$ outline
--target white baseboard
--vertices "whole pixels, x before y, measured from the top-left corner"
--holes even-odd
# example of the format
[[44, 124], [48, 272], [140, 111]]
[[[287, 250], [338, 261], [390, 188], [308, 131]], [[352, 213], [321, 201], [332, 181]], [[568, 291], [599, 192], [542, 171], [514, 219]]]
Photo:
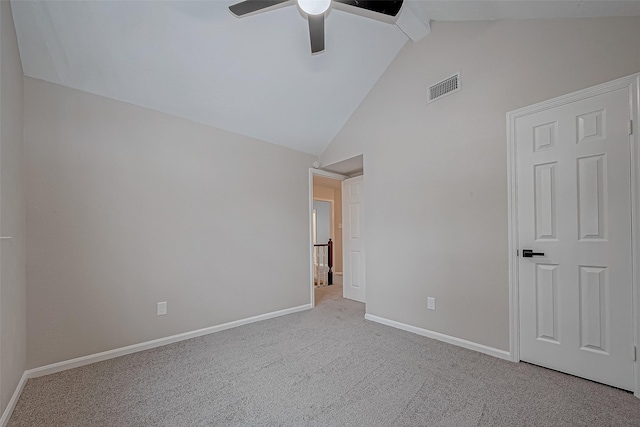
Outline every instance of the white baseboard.
[[154, 340], [128, 346], [56, 363], [36, 368], [26, 371], [28, 378], [34, 378], [55, 373], [66, 370], [129, 354], [154, 348], [185, 340], [202, 336], [256, 322], [311, 309], [311, 303], [300, 306], [229, 322], [219, 325], [196, 330]]
[[22, 376], [11, 398], [0, 419], [0, 427], [6, 427], [21, 394], [25, 386], [28, 379], [27, 371]]
[[12, 412], [26, 383], [29, 378], [35, 378], [118, 357], [190, 339], [265, 320], [311, 309], [311, 304], [304, 305], [268, 313], [222, 324], [141, 343], [102, 352], [55, 363], [25, 371], [17, 388], [9, 404], [0, 419], [0, 427], [5, 427], [8, 422]]
[[499, 358], [511, 361], [512, 360], [509, 352], [462, 339], [443, 334], [425, 329], [395, 321], [369, 314], [365, 314], [365, 319], [382, 324], [430, 338], [445, 342], [451, 344]]

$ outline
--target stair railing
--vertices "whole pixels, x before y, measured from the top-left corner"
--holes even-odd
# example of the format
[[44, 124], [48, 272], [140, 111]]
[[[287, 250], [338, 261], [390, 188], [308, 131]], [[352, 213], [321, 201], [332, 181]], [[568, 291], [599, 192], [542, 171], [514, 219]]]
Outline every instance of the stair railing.
[[314, 244], [313, 258], [314, 264], [314, 285], [318, 286], [323, 285], [333, 285], [333, 243], [330, 238], [327, 244]]

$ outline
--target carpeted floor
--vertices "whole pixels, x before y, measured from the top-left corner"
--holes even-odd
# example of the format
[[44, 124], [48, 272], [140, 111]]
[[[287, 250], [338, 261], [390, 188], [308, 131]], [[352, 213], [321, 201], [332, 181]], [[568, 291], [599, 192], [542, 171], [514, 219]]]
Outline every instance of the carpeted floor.
[[523, 363], [516, 364], [363, 320], [364, 304], [341, 299], [342, 287], [334, 286], [316, 290], [316, 309], [294, 314], [31, 380], [27, 384], [10, 421], [9, 426], [328, 426], [640, 426], [640, 400], [627, 392]]

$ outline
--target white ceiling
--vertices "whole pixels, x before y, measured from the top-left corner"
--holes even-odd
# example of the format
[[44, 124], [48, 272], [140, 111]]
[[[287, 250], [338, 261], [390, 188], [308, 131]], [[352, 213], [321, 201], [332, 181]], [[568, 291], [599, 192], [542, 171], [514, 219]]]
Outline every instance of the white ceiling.
[[161, 111], [313, 154], [320, 154], [348, 119], [408, 39], [396, 25], [381, 22], [333, 9], [326, 20], [326, 52], [311, 56], [307, 22], [294, 5], [239, 19], [233, 16], [227, 9], [234, 1], [208, 1], [13, 1], [12, 7], [25, 75]]
[[322, 169], [327, 171], [345, 175], [349, 175], [363, 171], [363, 154], [355, 157], [348, 159], [329, 165], [322, 165]]
[[603, 17], [640, 16], [640, 1], [636, 0], [630, 1], [604, 0], [584, 0], [580, 1], [570, 0], [475, 0], [468, 1], [454, 0], [441, 0], [439, 1], [417, 1], [418, 4], [431, 20], [440, 21], [460, 21], [483, 20], [512, 19], [535, 19], [558, 18]]
[[[332, 9], [326, 20], [326, 52], [314, 56], [310, 54], [307, 22], [294, 5], [239, 19], [226, 9], [233, 1], [212, 0], [204, 1], [13, 1], [12, 7], [25, 75], [157, 110], [309, 153], [320, 154], [345, 123], [408, 39], [400, 27]], [[416, 1], [418, 7], [432, 20], [459, 20], [640, 15], [640, 1], [449, 1]]]

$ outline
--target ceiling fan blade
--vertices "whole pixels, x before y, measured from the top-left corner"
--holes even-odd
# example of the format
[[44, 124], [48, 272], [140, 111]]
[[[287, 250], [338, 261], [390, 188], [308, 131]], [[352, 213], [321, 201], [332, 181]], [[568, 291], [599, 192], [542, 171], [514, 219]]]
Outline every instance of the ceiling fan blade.
[[236, 4], [229, 6], [229, 10], [238, 17], [244, 16], [251, 13], [261, 11], [265, 9], [285, 3], [291, 2], [291, 0], [247, 0]]
[[320, 14], [318, 15], [308, 15], [309, 31], [310, 34], [311, 50], [312, 53], [318, 53], [324, 51], [325, 47], [324, 26], [324, 14]]
[[365, 9], [370, 11], [395, 17], [401, 9], [404, 0], [333, 0], [334, 2], [346, 5]]

